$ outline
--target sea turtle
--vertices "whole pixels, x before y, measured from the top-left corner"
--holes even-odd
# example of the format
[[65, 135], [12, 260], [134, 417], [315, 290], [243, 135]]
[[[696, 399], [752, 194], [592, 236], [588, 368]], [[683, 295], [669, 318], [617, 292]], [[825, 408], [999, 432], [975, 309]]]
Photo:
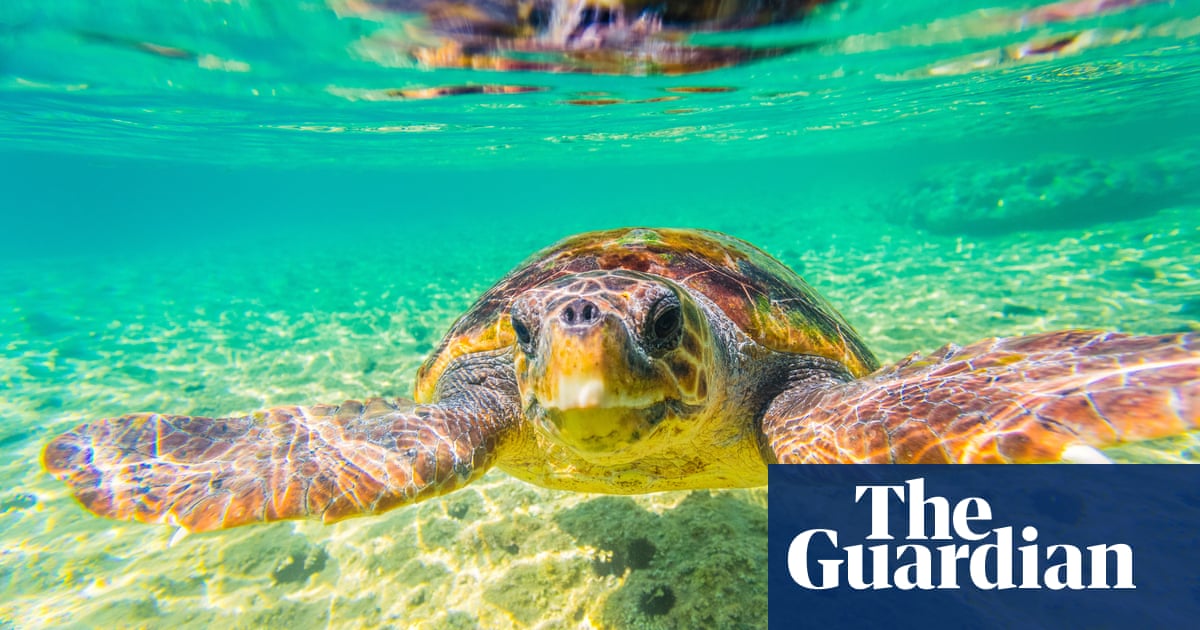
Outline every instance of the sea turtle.
[[82, 425], [50, 442], [43, 454], [44, 467], [68, 484], [85, 507], [100, 515], [207, 530], [308, 516], [329, 521], [383, 511], [458, 489], [496, 465], [515, 477], [550, 488], [625, 494], [694, 488], [759, 486], [767, 481], [767, 465], [776, 462], [963, 462], [1106, 461], [1096, 447], [1188, 431], [1200, 423], [1200, 334], [1137, 336], [1091, 331], [1068, 331], [947, 346], [928, 356], [914, 355], [883, 369], [852, 328], [792, 270], [746, 242], [708, 231], [640, 228], [589, 233], [569, 238], [538, 253], [491, 288], [458, 320], [418, 372], [414, 400], [388, 400], [277, 408], [228, 419], [139, 413]]

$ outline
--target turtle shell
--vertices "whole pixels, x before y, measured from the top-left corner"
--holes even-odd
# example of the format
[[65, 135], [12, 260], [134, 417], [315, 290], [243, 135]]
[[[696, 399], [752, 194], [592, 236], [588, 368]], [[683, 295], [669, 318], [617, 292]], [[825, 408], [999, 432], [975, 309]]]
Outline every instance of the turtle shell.
[[662, 276], [710, 299], [754, 341], [775, 351], [823, 356], [841, 363], [857, 378], [875, 370], [878, 362], [839, 313], [796, 273], [758, 248], [738, 239], [705, 230], [629, 228], [587, 233], [565, 239], [533, 255], [490, 289], [458, 320], [419, 370], [414, 398], [419, 402], [431, 402], [438, 378], [452, 360], [465, 354], [503, 349], [516, 343], [510, 320], [511, 304], [522, 292], [563, 276], [595, 270], [627, 269]]

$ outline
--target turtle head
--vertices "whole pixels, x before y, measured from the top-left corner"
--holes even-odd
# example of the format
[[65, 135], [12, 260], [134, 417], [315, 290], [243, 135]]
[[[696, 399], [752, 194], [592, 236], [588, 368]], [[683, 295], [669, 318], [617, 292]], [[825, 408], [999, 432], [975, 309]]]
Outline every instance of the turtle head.
[[658, 276], [627, 271], [593, 271], [560, 278], [529, 291], [515, 301], [510, 314], [517, 345], [516, 372], [526, 415], [546, 437], [595, 462], [628, 461], [646, 456], [673, 441], [676, 445], [690, 420], [707, 408], [715, 376], [711, 327], [705, 313], [684, 288]]

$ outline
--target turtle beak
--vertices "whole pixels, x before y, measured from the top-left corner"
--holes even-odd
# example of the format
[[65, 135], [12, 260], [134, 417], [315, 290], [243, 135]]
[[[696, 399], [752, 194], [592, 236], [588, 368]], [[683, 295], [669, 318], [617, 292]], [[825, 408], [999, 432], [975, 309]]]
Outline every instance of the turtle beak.
[[554, 439], [580, 452], [616, 451], [646, 434], [662, 416], [663, 393], [650, 384], [656, 381], [646, 377], [651, 365], [638, 352], [629, 332], [621, 318], [586, 299], [576, 299], [564, 305], [549, 317], [542, 340], [540, 370], [536, 370], [531, 383], [534, 395], [545, 411], [545, 428]]

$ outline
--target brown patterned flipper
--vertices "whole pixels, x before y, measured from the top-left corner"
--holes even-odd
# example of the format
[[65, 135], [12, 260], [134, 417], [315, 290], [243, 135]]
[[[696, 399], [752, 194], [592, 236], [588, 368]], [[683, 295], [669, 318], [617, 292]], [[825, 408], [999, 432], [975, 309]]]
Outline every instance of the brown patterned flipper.
[[780, 396], [770, 407], [762, 423], [768, 444], [780, 463], [872, 462], [877, 463], [995, 463], [1101, 459], [1095, 447], [1172, 435], [1195, 429], [1200, 422], [1200, 335], [1188, 334], [1141, 337], [1090, 331], [1069, 331], [985, 341], [964, 348], [947, 346], [927, 357], [915, 355], [858, 381], [827, 387], [798, 388]]
[[177, 524], [196, 532], [266, 521], [309, 517], [331, 522], [355, 515], [379, 512], [453, 490], [480, 476], [489, 468], [505, 428], [513, 424], [513, 411], [501, 393], [484, 390], [440, 404], [417, 406], [407, 401], [350, 401], [338, 406], [280, 407], [237, 418], [212, 418], [138, 414], [82, 425], [50, 442], [43, 454], [45, 469], [68, 483], [81, 503], [96, 514], [119, 519]]

